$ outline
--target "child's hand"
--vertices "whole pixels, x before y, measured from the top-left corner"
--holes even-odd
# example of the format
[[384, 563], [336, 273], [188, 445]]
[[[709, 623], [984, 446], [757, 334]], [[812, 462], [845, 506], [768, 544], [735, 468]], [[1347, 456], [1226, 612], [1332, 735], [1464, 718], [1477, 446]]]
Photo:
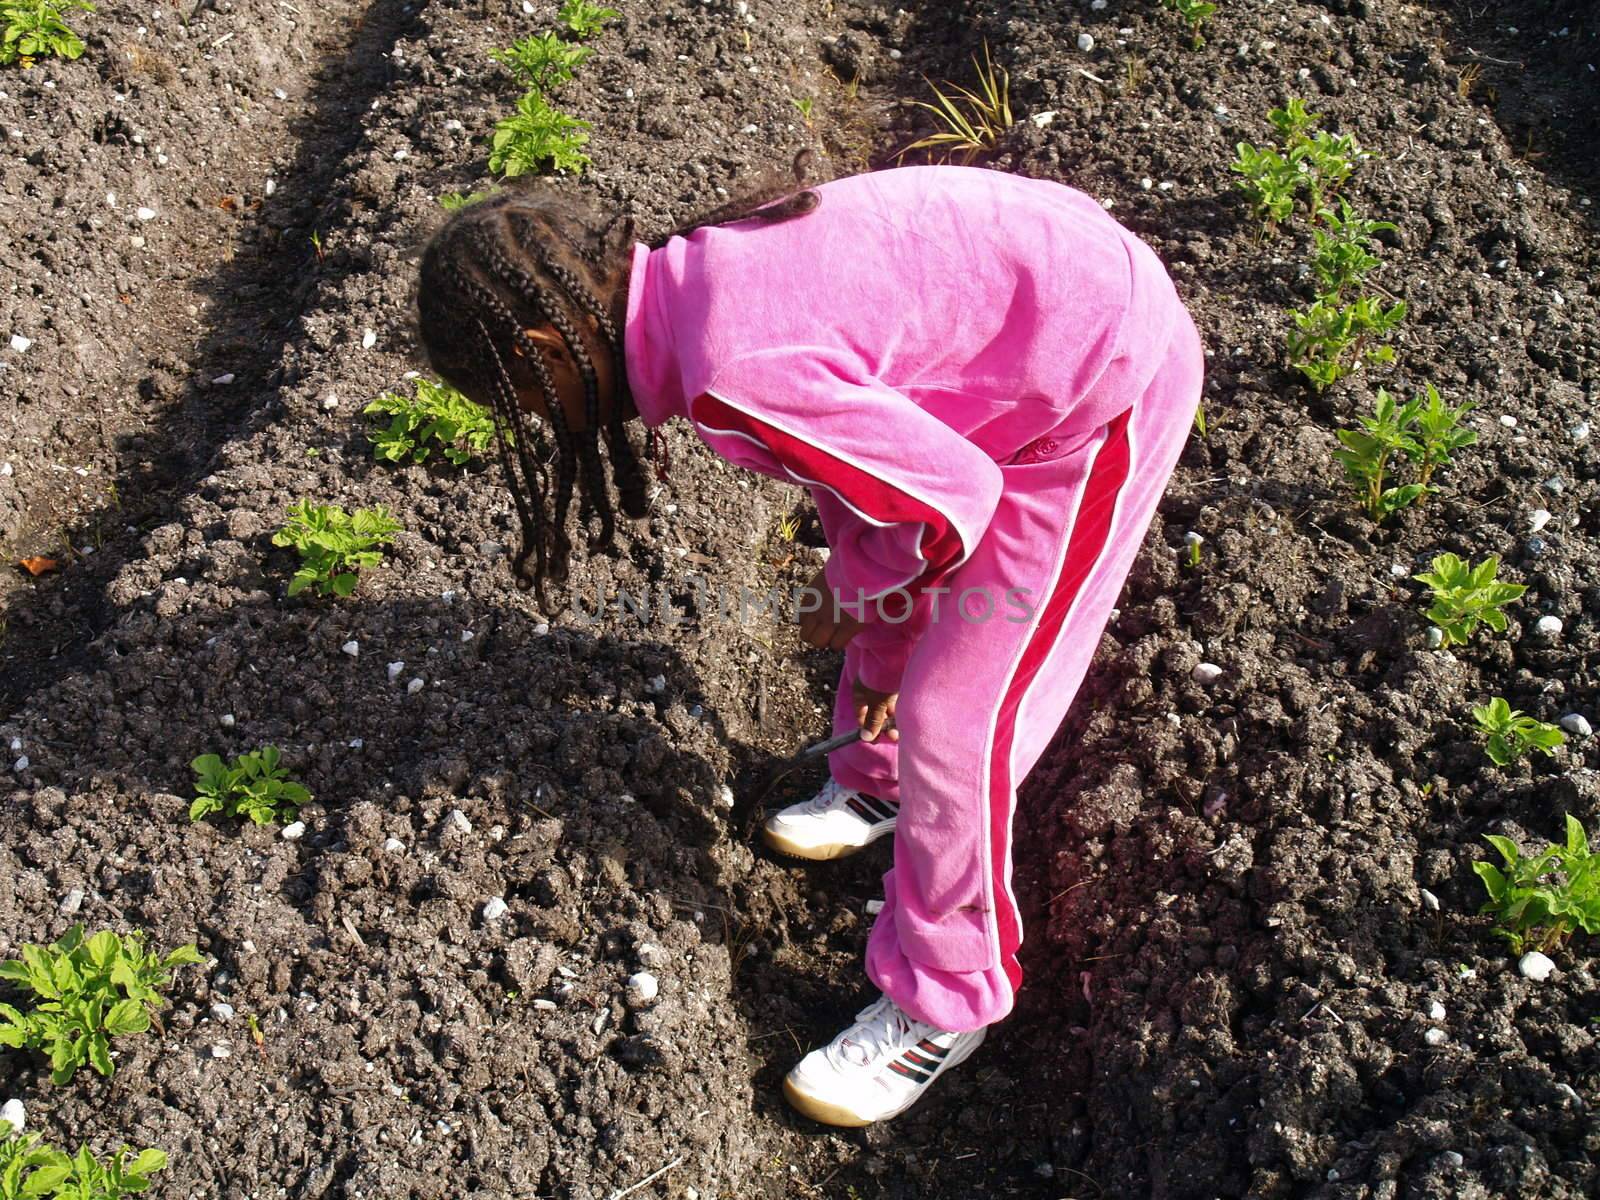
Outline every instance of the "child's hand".
[[816, 610], [803, 612], [799, 614], [800, 637], [809, 644], [819, 648], [842, 650], [865, 625], [837, 605], [831, 588], [825, 578], [824, 571], [819, 570], [807, 585], [807, 590], [821, 598]]
[[852, 698], [858, 723], [863, 731], [862, 741], [875, 741], [879, 734], [887, 732], [888, 740], [898, 742], [899, 731], [892, 725], [899, 693], [885, 693], [869, 688], [857, 681], [852, 684]]

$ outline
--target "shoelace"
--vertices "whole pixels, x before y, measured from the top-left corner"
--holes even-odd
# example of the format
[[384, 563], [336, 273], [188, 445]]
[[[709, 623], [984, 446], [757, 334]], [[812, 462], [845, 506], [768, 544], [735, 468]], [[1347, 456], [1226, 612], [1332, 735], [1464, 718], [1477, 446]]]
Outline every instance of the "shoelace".
[[815, 814], [822, 812], [833, 806], [837, 801], [839, 793], [843, 790], [837, 782], [830, 778], [816, 796], [809, 801], [806, 812]]
[[867, 1052], [871, 1063], [896, 1052], [900, 1045], [915, 1028], [915, 1024], [888, 996], [884, 996], [857, 1014], [857, 1025], [849, 1031], [853, 1040]]

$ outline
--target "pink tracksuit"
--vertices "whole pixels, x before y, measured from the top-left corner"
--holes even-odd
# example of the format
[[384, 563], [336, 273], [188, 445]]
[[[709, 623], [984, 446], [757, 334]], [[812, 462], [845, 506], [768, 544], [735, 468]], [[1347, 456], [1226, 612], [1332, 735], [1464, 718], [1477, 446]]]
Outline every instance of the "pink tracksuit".
[[1057, 730], [1076, 692], [1193, 421], [1204, 369], [1198, 336], [1158, 258], [1087, 196], [1061, 185], [979, 169], [923, 166], [850, 177], [819, 186], [820, 207], [798, 220], [702, 228], [655, 251], [635, 246], [625, 336], [629, 387], [647, 426], [685, 416], [712, 449], [733, 463], [809, 488], [832, 550], [826, 578], [853, 614], [869, 622], [846, 650], [834, 729], [854, 728], [851, 682], [898, 693], [898, 745], [885, 739], [836, 752], [829, 765], [837, 782], [901, 804], [883, 909], [867, 942], [867, 973], [910, 1015], [950, 1031], [974, 1030], [1009, 1013], [1019, 981], [1020, 914], [1011, 889], [1011, 820], [1017, 789]]

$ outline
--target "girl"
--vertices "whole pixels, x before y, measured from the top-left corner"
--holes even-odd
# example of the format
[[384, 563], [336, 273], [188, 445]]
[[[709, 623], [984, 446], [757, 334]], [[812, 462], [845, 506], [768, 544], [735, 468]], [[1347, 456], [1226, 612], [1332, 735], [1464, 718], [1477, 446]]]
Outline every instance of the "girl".
[[[885, 903], [867, 942], [866, 971], [883, 994], [830, 1044], [805, 1056], [784, 1082], [791, 1103], [820, 1122], [857, 1127], [904, 1112], [940, 1074], [968, 1057], [1014, 1004], [1021, 930], [1011, 877], [1011, 818], [1017, 790], [1068, 710], [1194, 418], [1203, 379], [1200, 340], [1158, 258], [1091, 199], [1064, 186], [980, 169], [920, 166], [846, 178], [716, 215], [650, 246], [634, 243], [626, 222], [593, 233], [550, 203], [512, 192], [461, 210], [426, 249], [420, 287], [421, 334], [434, 368], [453, 385], [492, 407], [515, 439], [500, 448], [524, 529], [517, 574], [537, 587], [565, 576], [570, 547], [565, 527], [577, 475], [583, 516], [608, 544], [614, 524], [598, 443], [603, 434], [624, 513], [643, 514], [643, 480], [623, 423], [687, 419], [710, 448], [736, 464], [809, 488], [832, 551], [801, 629], [808, 641], [845, 650], [834, 730], [866, 729], [862, 741], [830, 757], [830, 781], [815, 798], [769, 818], [765, 836], [778, 850], [807, 859], [837, 858], [892, 833], [894, 866], [884, 877]], [[554, 498], [525, 416], [531, 411], [550, 423]]]

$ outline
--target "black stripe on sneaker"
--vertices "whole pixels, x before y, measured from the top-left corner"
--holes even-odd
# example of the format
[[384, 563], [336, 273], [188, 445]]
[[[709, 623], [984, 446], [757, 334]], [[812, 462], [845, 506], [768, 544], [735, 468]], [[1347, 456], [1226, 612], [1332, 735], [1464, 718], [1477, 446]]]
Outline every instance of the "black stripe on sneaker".
[[922, 1039], [917, 1043], [917, 1048], [942, 1060], [949, 1052], [949, 1048], [940, 1046], [928, 1039]]
[[924, 1084], [930, 1081], [933, 1076], [899, 1061], [889, 1063], [889, 1069], [903, 1076]]
[[875, 814], [874, 821], [886, 821], [894, 818], [896, 814], [894, 809], [890, 808], [888, 804], [880, 799], [862, 794], [857, 797], [865, 806]]
[[905, 1062], [925, 1070], [936, 1070], [939, 1065], [939, 1060], [920, 1055], [916, 1050], [907, 1050], [904, 1056]]
[[876, 824], [881, 818], [875, 815], [869, 810], [860, 797], [853, 797], [846, 801], [846, 807], [868, 824]]

